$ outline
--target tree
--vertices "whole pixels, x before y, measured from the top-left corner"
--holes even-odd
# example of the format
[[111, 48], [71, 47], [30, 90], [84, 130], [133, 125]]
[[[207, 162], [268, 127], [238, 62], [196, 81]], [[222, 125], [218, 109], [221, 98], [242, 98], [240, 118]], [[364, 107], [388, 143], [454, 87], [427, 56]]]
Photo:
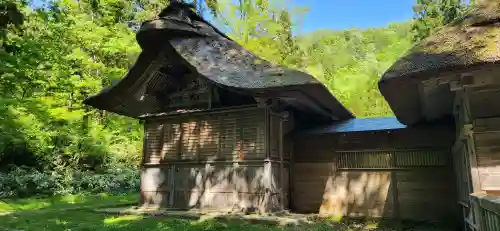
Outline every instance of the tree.
[[[23, 18], [23, 14], [19, 11], [18, 7], [14, 2], [10, 1], [0, 0], [0, 49], [2, 49], [4, 44], [3, 45], [3, 40], [7, 39], [6, 38], [6, 34], [10, 26], [10, 29], [19, 29], [19, 28], [23, 22], [24, 16]], [[23, 2], [20, 3], [23, 4]]]
[[471, 1], [463, 0], [417, 0], [417, 4], [413, 6], [414, 16], [414, 21], [412, 29], [415, 33], [414, 36], [414, 41], [418, 41], [431, 35], [433, 31], [440, 27], [449, 23], [462, 16], [466, 11]]

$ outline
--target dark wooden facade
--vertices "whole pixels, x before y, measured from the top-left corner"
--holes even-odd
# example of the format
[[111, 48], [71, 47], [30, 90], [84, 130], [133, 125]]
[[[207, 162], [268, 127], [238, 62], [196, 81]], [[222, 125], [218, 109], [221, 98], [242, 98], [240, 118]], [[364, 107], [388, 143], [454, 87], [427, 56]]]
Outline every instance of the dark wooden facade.
[[[500, 100], [500, 80], [495, 76], [499, 69], [490, 67], [467, 72], [468, 80], [452, 83], [452, 89], [455, 93], [454, 111], [456, 126], [456, 141], [452, 150], [454, 159], [455, 172], [457, 181], [458, 200], [461, 210], [464, 230], [476, 230], [487, 231], [500, 229], [500, 183]], [[487, 205], [481, 205], [483, 195], [488, 195]]]
[[210, 209], [235, 211], [248, 210], [264, 212], [288, 209], [288, 200], [290, 153], [291, 149], [284, 147], [285, 143], [284, 136], [293, 129], [291, 117], [281, 117], [267, 109], [254, 106], [235, 107], [151, 118], [147, 119], [145, 125], [145, 140], [143, 166], [141, 180], [141, 203], [146, 206], [186, 209]]
[[315, 212], [342, 217], [372, 217], [417, 220], [452, 221], [456, 218], [455, 193], [453, 171], [451, 160], [450, 149], [453, 142], [453, 130], [448, 127], [439, 126], [426, 128], [408, 128], [392, 130], [382, 130], [333, 133], [325, 134], [311, 134], [300, 136], [296, 139], [294, 156], [293, 175], [292, 209], [301, 212]]

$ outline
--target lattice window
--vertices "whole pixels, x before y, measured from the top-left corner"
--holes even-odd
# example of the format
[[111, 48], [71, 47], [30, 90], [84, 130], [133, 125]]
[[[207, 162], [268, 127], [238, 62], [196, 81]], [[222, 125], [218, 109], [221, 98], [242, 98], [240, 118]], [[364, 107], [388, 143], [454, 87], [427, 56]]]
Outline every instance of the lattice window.
[[265, 129], [264, 114], [262, 110], [248, 110], [250, 111], [231, 112], [224, 114], [208, 114], [189, 117], [184, 117], [148, 124], [146, 131], [147, 138], [146, 151], [146, 163], [157, 163], [161, 161], [167, 161], [207, 159], [223, 159], [232, 160], [241, 159], [264, 158], [265, 154]]
[[338, 152], [339, 156], [338, 155], [339, 160], [338, 163], [340, 168], [391, 168], [391, 164], [392, 152], [372, 152], [366, 151], [364, 152]]
[[343, 169], [393, 169], [391, 168], [399, 169], [412, 168], [433, 167], [437, 167], [446, 165], [447, 158], [446, 157], [446, 152], [437, 150], [391, 150], [387, 151], [341, 151], [337, 152], [338, 168]]
[[411, 150], [407, 151], [395, 151], [396, 157], [396, 167], [404, 168], [419, 167], [423, 167], [442, 166], [446, 165], [447, 158], [444, 152], [435, 150]]

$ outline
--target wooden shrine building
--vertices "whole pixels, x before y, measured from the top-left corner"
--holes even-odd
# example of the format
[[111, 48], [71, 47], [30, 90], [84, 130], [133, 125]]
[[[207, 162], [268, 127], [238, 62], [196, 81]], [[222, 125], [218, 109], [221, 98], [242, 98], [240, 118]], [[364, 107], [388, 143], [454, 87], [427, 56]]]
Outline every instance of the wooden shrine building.
[[[415, 47], [387, 71], [379, 82], [380, 90], [397, 117], [357, 119], [315, 78], [305, 73], [274, 65], [247, 51], [202, 18], [188, 4], [172, 3], [156, 19], [143, 23], [137, 34], [137, 40], [142, 50], [136, 62], [122, 80], [84, 101], [87, 105], [144, 121], [145, 132], [141, 176], [141, 206], [153, 207], [229, 211], [266, 212], [286, 210], [305, 213], [319, 213], [339, 216], [388, 218], [427, 221], [464, 221], [463, 228], [485, 231], [499, 230], [484, 224], [482, 217], [488, 216], [488, 222], [499, 222], [499, 206], [493, 202], [500, 189], [500, 90], [499, 79], [500, 40], [498, 4], [482, 4], [467, 17], [441, 30]], [[469, 34], [481, 35], [475, 39], [468, 39]]]
[[399, 120], [408, 125], [415, 125], [437, 120], [441, 118], [450, 117], [455, 121], [456, 130], [454, 144], [451, 149], [455, 175], [457, 203], [460, 207], [463, 230], [472, 230], [491, 231], [500, 230], [500, 31], [500, 0], [479, 0], [476, 7], [464, 17], [446, 26], [418, 44], [399, 60], [384, 74], [379, 83], [380, 90]]

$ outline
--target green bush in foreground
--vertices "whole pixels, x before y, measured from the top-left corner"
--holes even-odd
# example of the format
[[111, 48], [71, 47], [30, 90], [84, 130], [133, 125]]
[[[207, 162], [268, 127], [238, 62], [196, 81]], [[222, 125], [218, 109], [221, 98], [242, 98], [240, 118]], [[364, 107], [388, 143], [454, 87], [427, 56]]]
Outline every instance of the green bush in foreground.
[[111, 168], [99, 173], [88, 171], [79, 171], [75, 170], [71, 171], [46, 171], [42, 172], [31, 168], [16, 168], [6, 173], [0, 173], [0, 198], [15, 197], [24, 197], [36, 195], [59, 195], [74, 194], [83, 192], [100, 193], [108, 193], [113, 194], [134, 191], [138, 191], [140, 180], [138, 169], [123, 167], [121, 168]]

